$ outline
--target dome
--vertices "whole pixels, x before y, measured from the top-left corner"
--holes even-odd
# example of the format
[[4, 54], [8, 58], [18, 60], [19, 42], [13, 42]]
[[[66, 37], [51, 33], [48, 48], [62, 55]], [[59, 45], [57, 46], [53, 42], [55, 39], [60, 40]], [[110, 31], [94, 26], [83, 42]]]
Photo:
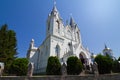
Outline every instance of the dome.
[[103, 49], [103, 51], [111, 51], [111, 49], [110, 48], [107, 48]]
[[103, 49], [103, 51], [107, 51], [112, 50], [105, 45], [105, 49]]

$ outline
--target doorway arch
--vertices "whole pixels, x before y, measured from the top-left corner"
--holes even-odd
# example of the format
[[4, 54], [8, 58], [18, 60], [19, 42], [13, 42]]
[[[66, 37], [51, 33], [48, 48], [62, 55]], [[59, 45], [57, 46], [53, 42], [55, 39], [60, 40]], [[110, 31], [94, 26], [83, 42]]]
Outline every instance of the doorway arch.
[[80, 52], [79, 57], [82, 63], [82, 64], [86, 64], [86, 56], [84, 52]]

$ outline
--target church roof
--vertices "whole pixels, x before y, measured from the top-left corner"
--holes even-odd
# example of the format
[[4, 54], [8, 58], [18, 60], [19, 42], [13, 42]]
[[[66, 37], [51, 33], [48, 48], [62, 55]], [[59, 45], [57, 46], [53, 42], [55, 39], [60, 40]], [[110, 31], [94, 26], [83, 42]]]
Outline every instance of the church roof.
[[110, 50], [112, 49], [108, 48], [106, 44], [105, 45], [105, 49], [104, 47], [103, 51]]

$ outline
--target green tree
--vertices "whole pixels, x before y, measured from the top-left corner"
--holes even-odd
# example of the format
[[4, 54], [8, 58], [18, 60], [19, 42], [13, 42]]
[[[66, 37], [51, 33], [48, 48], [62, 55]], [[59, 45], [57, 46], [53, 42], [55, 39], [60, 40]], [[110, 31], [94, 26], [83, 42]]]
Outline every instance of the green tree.
[[110, 73], [112, 69], [112, 66], [113, 62], [111, 58], [109, 56], [97, 55], [95, 59], [96, 63], [97, 61], [99, 73], [102, 74]]
[[113, 61], [112, 72], [116, 73], [120, 72], [120, 65], [118, 61], [119, 60], [115, 60]]
[[61, 65], [59, 61], [58, 57], [54, 57], [52, 56], [50, 57], [49, 57], [47, 65], [46, 73], [49, 75], [60, 75], [61, 73]]
[[16, 45], [17, 47], [16, 33], [12, 30], [8, 30], [8, 28], [6, 24], [0, 27], [0, 62], [4, 62], [5, 64], [5, 72], [8, 73], [9, 68], [12, 62], [16, 57], [17, 54], [16, 49], [17, 51]]
[[119, 56], [118, 61], [120, 61], [120, 57]]
[[76, 75], [81, 74], [79, 73], [83, 71], [82, 70], [83, 67], [81, 62], [77, 57], [73, 56], [71, 58], [70, 56], [67, 60], [67, 73], [70, 75]]
[[28, 65], [28, 61], [29, 62], [27, 58], [18, 58], [14, 60], [9, 70], [10, 74], [14, 74], [18, 76], [22, 76], [27, 74]]

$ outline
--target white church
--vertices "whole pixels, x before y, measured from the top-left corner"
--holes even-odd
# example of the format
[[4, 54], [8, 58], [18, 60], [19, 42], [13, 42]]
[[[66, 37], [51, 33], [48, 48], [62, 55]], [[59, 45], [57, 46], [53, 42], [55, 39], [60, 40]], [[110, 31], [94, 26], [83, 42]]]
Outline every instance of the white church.
[[68, 57], [73, 56], [77, 56], [82, 62], [83, 63], [87, 64], [88, 66], [91, 62], [91, 55], [90, 51], [86, 48], [83, 47], [82, 42], [80, 31], [79, 27], [78, 26], [73, 19], [74, 18], [70, 18], [69, 24], [65, 25], [64, 25], [61, 17], [58, 10], [57, 9], [55, 5], [54, 5], [52, 10], [48, 16], [47, 20], [46, 33], [46, 37], [42, 44], [38, 47], [35, 47], [34, 44], [34, 39], [31, 40], [29, 48], [27, 53], [27, 57], [29, 60], [29, 62], [33, 62], [34, 64], [34, 72], [35, 74], [40, 73], [44, 73], [46, 72], [47, 62], [49, 57], [52, 56], [56, 56], [58, 57], [60, 62], [61, 62], [61, 64], [64, 62], [66, 62]]

